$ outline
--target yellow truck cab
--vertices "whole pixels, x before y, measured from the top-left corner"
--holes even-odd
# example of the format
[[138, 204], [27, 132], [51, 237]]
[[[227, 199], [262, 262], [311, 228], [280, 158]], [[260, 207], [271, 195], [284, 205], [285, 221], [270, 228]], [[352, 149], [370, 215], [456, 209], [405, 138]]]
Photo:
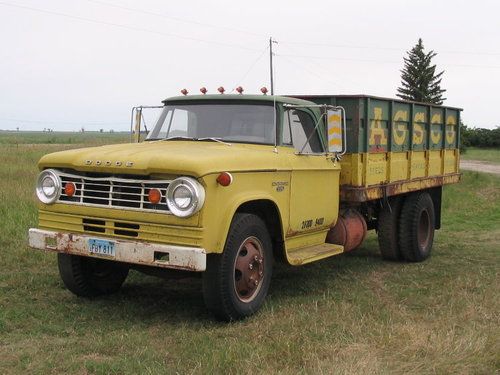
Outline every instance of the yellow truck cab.
[[39, 226], [29, 230], [29, 243], [32, 248], [57, 252], [60, 275], [67, 288], [77, 295], [87, 297], [116, 292], [125, 280], [130, 268], [160, 276], [189, 271], [202, 274], [204, 301], [218, 319], [229, 320], [241, 319], [257, 311], [265, 299], [270, 284], [274, 260], [300, 265], [352, 250], [361, 244], [368, 230], [377, 229], [382, 257], [392, 260], [421, 261], [430, 256], [434, 230], [440, 227], [441, 186], [458, 181], [459, 109], [364, 96], [314, 96], [304, 97], [237, 95], [201, 95], [167, 98], [155, 126], [142, 142], [70, 150], [45, 155], [39, 162], [40, 173], [36, 188], [39, 204]]

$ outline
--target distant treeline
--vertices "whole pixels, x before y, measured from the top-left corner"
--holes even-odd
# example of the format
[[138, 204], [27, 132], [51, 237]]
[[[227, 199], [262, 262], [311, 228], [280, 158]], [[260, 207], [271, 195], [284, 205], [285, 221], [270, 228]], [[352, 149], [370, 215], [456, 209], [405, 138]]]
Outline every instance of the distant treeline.
[[461, 141], [462, 147], [468, 147], [495, 148], [500, 148], [500, 126], [498, 126], [494, 129], [476, 128], [468, 128], [465, 124], [461, 124]]

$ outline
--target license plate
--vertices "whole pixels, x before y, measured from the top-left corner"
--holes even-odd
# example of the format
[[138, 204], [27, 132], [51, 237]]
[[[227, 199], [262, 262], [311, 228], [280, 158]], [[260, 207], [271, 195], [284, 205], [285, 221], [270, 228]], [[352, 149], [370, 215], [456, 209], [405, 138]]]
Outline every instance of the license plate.
[[95, 254], [113, 257], [115, 256], [115, 243], [111, 241], [94, 239], [88, 239], [88, 244], [89, 252]]

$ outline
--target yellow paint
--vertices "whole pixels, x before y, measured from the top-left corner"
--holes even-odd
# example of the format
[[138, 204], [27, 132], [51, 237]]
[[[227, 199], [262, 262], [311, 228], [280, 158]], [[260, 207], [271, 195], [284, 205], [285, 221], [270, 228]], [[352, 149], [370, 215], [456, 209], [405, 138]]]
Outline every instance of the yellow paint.
[[387, 169], [388, 171], [387, 154], [385, 153], [370, 153], [367, 155], [366, 178], [365, 184], [368, 186], [382, 183], [387, 181]]
[[340, 123], [341, 121], [341, 116], [337, 114], [333, 114], [328, 117], [328, 122], [333, 123]]
[[408, 166], [409, 168], [408, 160], [408, 156], [409, 152], [389, 152], [388, 155], [389, 161], [388, 159], [390, 173], [389, 180], [390, 182], [396, 181], [400, 181], [408, 178]]
[[339, 245], [324, 243], [324, 238], [322, 238], [323, 243], [319, 245], [305, 247], [296, 249], [288, 252], [287, 257], [288, 262], [292, 265], [301, 265], [313, 262], [319, 260], [324, 259], [328, 257], [340, 254], [344, 252], [344, 246]]
[[[440, 131], [432, 130], [432, 126], [431, 128], [431, 139], [433, 144], [436, 145], [440, 143], [441, 139], [441, 133]], [[441, 114], [434, 114], [431, 119], [431, 124], [441, 124], [442, 122], [441, 118], [442, 120]]]
[[[382, 108], [378, 107], [374, 107], [374, 119], [371, 121], [370, 130], [369, 146], [380, 145], [387, 145], [387, 138], [384, 130], [382, 126]], [[378, 142], [376, 141], [378, 137]]]
[[431, 124], [438, 124], [442, 123], [441, 116], [442, 115], [437, 113], [435, 114], [431, 117]]
[[[235, 213], [242, 204], [255, 201], [266, 201], [277, 208], [281, 228], [288, 259], [301, 263], [331, 255], [340, 249], [333, 246], [323, 246], [327, 230], [337, 221], [341, 184], [369, 189], [373, 187], [378, 195], [377, 185], [403, 181], [403, 186], [413, 186], [414, 181], [404, 180], [457, 172], [459, 150], [367, 153], [346, 154], [340, 163], [332, 160], [332, 155], [297, 155], [295, 148], [242, 144], [234, 143], [230, 146], [216, 142], [159, 141], [134, 144], [123, 144], [63, 151], [43, 156], [39, 163], [40, 168], [61, 168], [85, 172], [128, 175], [149, 176], [160, 179], [172, 179], [178, 176], [192, 176], [204, 186], [206, 193], [205, 204], [200, 212], [189, 218], [179, 218], [169, 214], [61, 204], [47, 205], [40, 204], [40, 228], [73, 233], [90, 233], [83, 228], [82, 218], [94, 218], [104, 221], [105, 235], [114, 238], [128, 238], [114, 233], [116, 221], [140, 225], [138, 240], [147, 242], [202, 247], [209, 253], [219, 253], [223, 251], [230, 225]], [[382, 108], [374, 108], [374, 119], [370, 125], [370, 145], [387, 145], [387, 140], [382, 124]], [[234, 177], [231, 185], [223, 187], [215, 181], [222, 171], [230, 172]], [[408, 121], [408, 112], [398, 110], [393, 121]], [[405, 135], [395, 135], [397, 142], [404, 142], [409, 129], [398, 127]], [[425, 121], [425, 115], [417, 112], [413, 121]], [[413, 137], [414, 143], [421, 143], [424, 137], [423, 133]], [[338, 145], [341, 138], [332, 138], [329, 144]], [[447, 126], [453, 127], [457, 125], [447, 118]], [[328, 130], [337, 135], [339, 126]]]
[[450, 173], [456, 172], [457, 170], [457, 165], [459, 165], [459, 151], [456, 149], [445, 149], [444, 152], [444, 171], [443, 171], [445, 174]]
[[413, 144], [418, 145], [419, 145], [423, 144], [425, 133], [425, 129], [423, 125], [419, 124], [420, 123], [425, 123], [425, 113], [423, 112], [418, 112], [414, 114], [413, 135], [413, 141], [412, 139]]
[[456, 120], [455, 116], [451, 115], [450, 114], [447, 118], [446, 123], [446, 140], [448, 144], [452, 144], [455, 142], [456, 130], [455, 131]]
[[431, 150], [429, 151], [428, 152], [428, 176], [434, 176], [441, 175], [442, 173], [443, 150]]
[[[290, 234], [286, 237], [293, 237], [301, 233], [326, 232], [330, 225], [336, 221], [337, 217], [339, 201], [338, 202], [339, 192], [340, 166], [338, 163], [334, 168], [332, 161], [323, 155], [296, 155], [292, 154], [288, 156], [293, 163], [293, 168], [291, 172], [290, 195], [290, 205], [282, 212], [289, 212], [289, 223], [286, 232]], [[300, 247], [307, 246], [311, 246], [319, 243], [310, 243], [302, 244], [301, 242]], [[296, 247], [292, 244], [290, 248]], [[310, 241], [314, 241], [313, 236]]]
[[341, 152], [343, 148], [342, 145], [342, 119], [340, 110], [328, 110], [327, 114], [328, 118], [327, 124], [328, 134], [328, 148], [329, 152]]
[[331, 127], [330, 129], [329, 127], [328, 134], [330, 135], [337, 134], [341, 134], [341, 128], [339, 127]]
[[[105, 223], [105, 234], [110, 237], [125, 238], [114, 234], [114, 222], [118, 221], [141, 225], [137, 239], [149, 242], [201, 247], [209, 253], [222, 253], [230, 225], [236, 211], [243, 204], [250, 201], [265, 200], [277, 207], [286, 249], [312, 247], [323, 243], [329, 226], [336, 222], [339, 202], [340, 163], [333, 162], [330, 155], [298, 155], [293, 147], [279, 147], [275, 153], [273, 146], [238, 144], [227, 145], [214, 142], [172, 141], [114, 145], [58, 152], [44, 156], [39, 163], [40, 168], [66, 168], [81, 171], [135, 175], [152, 175], [159, 179], [187, 175], [198, 179], [206, 191], [205, 204], [200, 212], [189, 218], [179, 218], [167, 213], [156, 213], [63, 204], [41, 205], [40, 228], [79, 233], [84, 232], [82, 217], [102, 219]], [[220, 186], [215, 180], [221, 171], [229, 171], [233, 176], [233, 183], [227, 187]], [[304, 227], [304, 222], [313, 220], [311, 227]], [[132, 167], [126, 167], [126, 162], [132, 162]], [[115, 161], [122, 161], [121, 166], [116, 165]], [[95, 165], [97, 160], [101, 161], [100, 166]], [[105, 161], [113, 161], [107, 167]]]
[[421, 178], [427, 176], [427, 151], [413, 151], [410, 155], [411, 159], [410, 170], [410, 179]]
[[433, 144], [439, 144], [439, 143], [441, 140], [441, 133], [438, 132], [434, 130], [432, 130], [431, 133], [431, 139]]
[[400, 110], [395, 113], [394, 118], [394, 122], [396, 122], [395, 126], [392, 133], [393, 133], [393, 138], [395, 143], [400, 146], [404, 144], [408, 131], [406, 124], [397, 124], [398, 121], [403, 121], [407, 122], [408, 120], [408, 112], [406, 111]]

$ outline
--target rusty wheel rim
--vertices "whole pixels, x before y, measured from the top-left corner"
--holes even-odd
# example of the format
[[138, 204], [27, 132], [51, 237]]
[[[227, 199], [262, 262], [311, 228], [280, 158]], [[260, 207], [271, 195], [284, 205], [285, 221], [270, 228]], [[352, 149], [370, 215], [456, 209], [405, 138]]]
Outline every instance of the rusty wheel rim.
[[264, 277], [264, 256], [263, 247], [259, 239], [253, 236], [245, 239], [240, 246], [236, 255], [234, 266], [234, 286], [236, 294], [239, 300], [243, 302], [250, 302], [257, 296], [262, 286], [262, 282]]
[[422, 250], [426, 250], [428, 246], [430, 240], [431, 232], [431, 222], [429, 214], [427, 210], [423, 210], [420, 215], [418, 226], [417, 238], [419, 246]]

